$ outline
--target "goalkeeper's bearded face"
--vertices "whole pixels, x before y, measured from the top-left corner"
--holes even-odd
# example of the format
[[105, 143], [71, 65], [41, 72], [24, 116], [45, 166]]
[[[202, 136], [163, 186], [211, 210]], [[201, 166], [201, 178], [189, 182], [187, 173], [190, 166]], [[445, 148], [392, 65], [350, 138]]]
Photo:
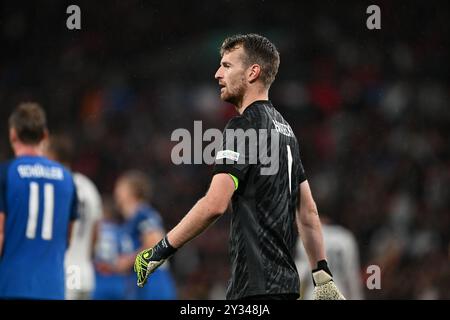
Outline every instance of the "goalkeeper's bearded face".
[[220, 96], [222, 100], [236, 105], [242, 100], [247, 90], [247, 86], [246, 71], [249, 69], [244, 65], [243, 58], [246, 55], [242, 46], [230, 51], [225, 52], [221, 60], [221, 64], [215, 75], [215, 79], [218, 80], [220, 88]]

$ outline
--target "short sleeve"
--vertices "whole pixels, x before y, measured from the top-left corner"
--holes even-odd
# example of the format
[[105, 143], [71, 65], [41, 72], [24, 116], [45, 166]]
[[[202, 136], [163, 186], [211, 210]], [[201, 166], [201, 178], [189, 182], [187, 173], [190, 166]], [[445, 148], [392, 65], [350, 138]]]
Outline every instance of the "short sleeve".
[[[256, 130], [251, 125], [247, 119], [242, 117], [235, 117], [229, 121], [222, 134], [222, 146], [220, 151], [216, 153], [213, 175], [220, 173], [225, 173], [233, 175], [240, 181], [245, 181], [249, 169], [253, 163], [251, 162], [252, 156], [251, 152], [254, 148], [251, 147], [257, 144], [257, 136]], [[252, 141], [254, 137], [256, 140]]]

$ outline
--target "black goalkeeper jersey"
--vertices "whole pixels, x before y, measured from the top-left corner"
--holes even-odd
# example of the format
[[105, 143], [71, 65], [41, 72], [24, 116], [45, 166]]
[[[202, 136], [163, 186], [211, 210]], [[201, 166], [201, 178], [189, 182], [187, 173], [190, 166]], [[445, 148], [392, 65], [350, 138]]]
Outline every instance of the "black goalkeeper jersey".
[[[298, 142], [290, 126], [269, 101], [256, 101], [246, 108], [243, 114], [230, 120], [224, 131], [222, 150], [217, 153], [214, 173], [230, 173], [240, 180], [232, 199], [232, 211], [230, 241], [230, 252], [232, 267], [232, 277], [227, 292], [227, 299], [238, 299], [255, 295], [280, 294], [299, 294], [300, 281], [293, 257], [297, 237], [296, 218], [296, 209], [299, 199], [299, 184], [306, 179], [300, 158]], [[252, 136], [256, 131], [257, 139]]]

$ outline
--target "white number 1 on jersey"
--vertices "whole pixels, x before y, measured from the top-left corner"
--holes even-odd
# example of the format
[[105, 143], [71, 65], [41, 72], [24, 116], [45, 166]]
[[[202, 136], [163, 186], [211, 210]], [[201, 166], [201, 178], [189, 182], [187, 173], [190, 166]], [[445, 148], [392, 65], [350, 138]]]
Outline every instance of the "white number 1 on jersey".
[[[41, 236], [45, 240], [51, 240], [52, 238], [53, 217], [54, 213], [54, 186], [49, 183], [44, 183], [44, 211]], [[26, 232], [26, 237], [33, 240], [36, 236], [37, 221], [39, 212], [39, 184], [35, 182], [31, 182], [29, 186], [29, 197], [28, 218]]]
[[291, 150], [289, 145], [287, 145], [287, 149], [288, 163], [288, 167], [289, 185], [289, 190], [291, 194], [291, 185], [292, 167], [292, 162], [293, 162]]

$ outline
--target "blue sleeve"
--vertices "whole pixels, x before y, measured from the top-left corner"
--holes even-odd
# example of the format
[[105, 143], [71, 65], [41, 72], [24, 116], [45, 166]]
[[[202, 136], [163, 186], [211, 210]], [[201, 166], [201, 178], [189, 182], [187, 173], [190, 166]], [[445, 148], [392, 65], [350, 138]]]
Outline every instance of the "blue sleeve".
[[69, 220], [72, 221], [73, 221], [79, 218], [78, 205], [78, 197], [76, 187], [72, 177], [71, 177], [73, 188], [73, 194], [70, 209], [70, 215]]
[[6, 184], [8, 167], [8, 163], [3, 163], [5, 164], [0, 164], [0, 212], [2, 212], [7, 215], [6, 208]]

